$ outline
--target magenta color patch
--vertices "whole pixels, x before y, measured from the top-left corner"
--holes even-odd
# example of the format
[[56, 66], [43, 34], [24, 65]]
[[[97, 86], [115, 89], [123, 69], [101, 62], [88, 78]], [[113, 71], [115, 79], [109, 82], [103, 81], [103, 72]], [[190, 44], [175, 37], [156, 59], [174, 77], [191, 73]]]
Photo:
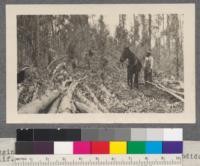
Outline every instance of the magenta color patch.
[[78, 142], [74, 142], [74, 149], [73, 147], [74, 151], [73, 149], [74, 154], [91, 154], [91, 147], [90, 142], [82, 141], [76, 141]]

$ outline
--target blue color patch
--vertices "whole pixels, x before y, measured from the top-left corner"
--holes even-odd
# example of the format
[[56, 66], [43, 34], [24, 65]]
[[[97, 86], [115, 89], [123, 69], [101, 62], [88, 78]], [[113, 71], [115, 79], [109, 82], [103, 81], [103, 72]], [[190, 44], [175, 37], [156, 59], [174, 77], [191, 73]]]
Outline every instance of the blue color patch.
[[146, 143], [146, 154], [162, 154], [162, 141], [149, 141], [147, 142]]

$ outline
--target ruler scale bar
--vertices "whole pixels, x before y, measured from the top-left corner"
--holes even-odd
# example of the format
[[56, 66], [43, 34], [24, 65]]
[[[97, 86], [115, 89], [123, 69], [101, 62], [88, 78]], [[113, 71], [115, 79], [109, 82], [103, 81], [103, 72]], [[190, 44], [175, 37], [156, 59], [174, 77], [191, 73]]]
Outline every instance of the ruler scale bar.
[[14, 158], [14, 166], [67, 166], [182, 166], [182, 155], [178, 154], [174, 155], [103, 155], [100, 157], [97, 155], [42, 155], [44, 156], [38, 155], [15, 155]]

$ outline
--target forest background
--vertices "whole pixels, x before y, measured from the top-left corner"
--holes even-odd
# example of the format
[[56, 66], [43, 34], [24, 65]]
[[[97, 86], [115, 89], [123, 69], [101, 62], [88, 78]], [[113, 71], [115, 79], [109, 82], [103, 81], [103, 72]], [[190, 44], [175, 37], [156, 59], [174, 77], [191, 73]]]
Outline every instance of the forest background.
[[[116, 103], [114, 109], [110, 108], [115, 104], [110, 104], [108, 110], [113, 110], [110, 112], [117, 112], [123, 110], [122, 112], [144, 112], [148, 110], [158, 112], [166, 112], [166, 105], [169, 105], [169, 110], [173, 112], [174, 110], [170, 110], [172, 101], [158, 98], [164, 94], [158, 94], [157, 97], [151, 95], [156, 91], [150, 92], [143, 89], [130, 91], [126, 84], [126, 66], [121, 65], [119, 61], [122, 51], [125, 46], [129, 47], [143, 63], [147, 51], [150, 50], [154, 59], [153, 78], [156, 81], [166, 86], [169, 82], [178, 82], [183, 85], [184, 76], [183, 49], [183, 19], [184, 15], [172, 14], [160, 14], [154, 15], [148, 14], [130, 15], [120, 14], [115, 17], [103, 15], [31, 15], [21, 15], [17, 16], [17, 42], [18, 72], [29, 66], [29, 79], [23, 86], [23, 93], [19, 93], [19, 107], [31, 102], [45, 94], [50, 87], [55, 89], [62, 80], [77, 80], [87, 75], [88, 78], [83, 82], [87, 84], [92, 83], [98, 86], [96, 87], [92, 86], [95, 91], [98, 100], [108, 105], [102, 98], [101, 93], [97, 88], [99, 86], [105, 90], [116, 97], [122, 103], [126, 101], [126, 109], [116, 109]], [[65, 67], [58, 72], [59, 65], [65, 63]], [[143, 73], [141, 73], [139, 82], [143, 84]], [[85, 93], [84, 94], [90, 101], [94, 100]], [[180, 104], [178, 101], [178, 112], [180, 111]], [[81, 91], [85, 91], [83, 87]]]

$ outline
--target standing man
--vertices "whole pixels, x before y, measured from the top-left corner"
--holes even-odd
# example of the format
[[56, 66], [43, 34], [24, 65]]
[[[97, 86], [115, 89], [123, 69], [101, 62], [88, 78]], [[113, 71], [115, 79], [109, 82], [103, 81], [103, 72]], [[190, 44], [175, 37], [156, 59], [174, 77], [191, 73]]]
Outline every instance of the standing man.
[[145, 57], [144, 66], [144, 77], [145, 83], [146, 85], [146, 81], [152, 82], [152, 76], [153, 62], [153, 58], [151, 54], [151, 53], [150, 49], [149, 52], [148, 50]]

